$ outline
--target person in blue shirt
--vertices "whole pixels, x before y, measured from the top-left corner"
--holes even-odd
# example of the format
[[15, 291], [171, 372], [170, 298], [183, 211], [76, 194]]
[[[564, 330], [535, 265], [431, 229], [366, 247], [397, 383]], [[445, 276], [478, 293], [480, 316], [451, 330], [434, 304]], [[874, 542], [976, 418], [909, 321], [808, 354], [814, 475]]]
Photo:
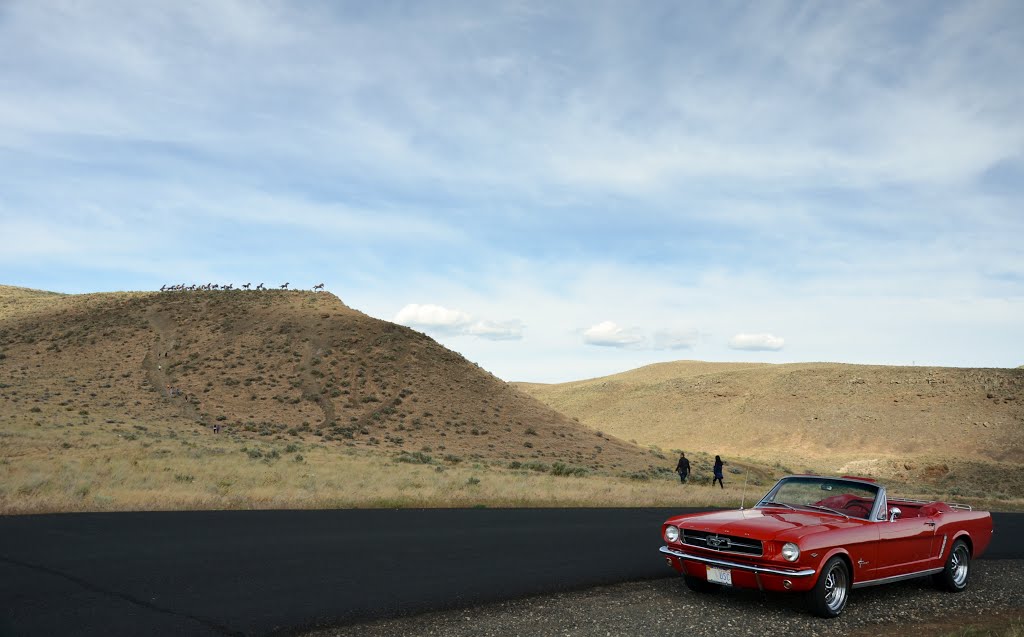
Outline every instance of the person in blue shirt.
[[719, 483], [721, 488], [724, 489], [723, 476], [723, 464], [724, 464], [719, 455], [716, 455], [713, 469], [714, 475], [712, 486], [714, 486], [715, 482]]

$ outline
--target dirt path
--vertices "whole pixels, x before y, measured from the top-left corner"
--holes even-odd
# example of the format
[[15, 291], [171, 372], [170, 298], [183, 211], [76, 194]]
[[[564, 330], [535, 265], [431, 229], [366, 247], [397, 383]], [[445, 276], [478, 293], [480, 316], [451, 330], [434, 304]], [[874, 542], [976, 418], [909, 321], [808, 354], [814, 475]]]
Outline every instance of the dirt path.
[[150, 307], [146, 312], [146, 318], [157, 334], [151, 343], [143, 362], [143, 370], [148, 381], [159, 393], [165, 404], [174, 407], [184, 417], [194, 420], [200, 416], [198, 406], [189, 400], [190, 392], [185, 391], [179, 394], [171, 395], [170, 388], [178, 389], [168, 373], [168, 364], [170, 354], [178, 343], [177, 327], [174, 321], [155, 307]]

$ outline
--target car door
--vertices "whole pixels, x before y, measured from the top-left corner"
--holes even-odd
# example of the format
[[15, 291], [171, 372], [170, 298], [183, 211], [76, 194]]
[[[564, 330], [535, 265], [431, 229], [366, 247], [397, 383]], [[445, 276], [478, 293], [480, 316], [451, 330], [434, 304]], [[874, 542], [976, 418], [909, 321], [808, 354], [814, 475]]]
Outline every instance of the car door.
[[933, 547], [936, 525], [933, 519], [926, 517], [908, 517], [889, 521], [878, 522], [879, 534], [877, 578], [882, 579], [917, 572], [929, 567], [928, 561], [934, 559]]

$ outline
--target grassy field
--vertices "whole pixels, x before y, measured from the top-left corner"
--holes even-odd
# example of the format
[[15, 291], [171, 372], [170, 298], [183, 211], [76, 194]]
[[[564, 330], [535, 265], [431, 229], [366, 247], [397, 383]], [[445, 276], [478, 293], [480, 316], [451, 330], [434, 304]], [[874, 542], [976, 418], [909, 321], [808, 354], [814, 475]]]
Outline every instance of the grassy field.
[[[246, 431], [214, 433], [208, 428], [158, 424], [102, 424], [86, 425], [29, 424], [2, 432], [4, 454], [0, 462], [0, 514], [88, 511], [238, 509], [455, 507], [706, 507], [750, 505], [782, 474], [803, 471], [792, 467], [737, 464], [727, 466], [725, 490], [710, 487], [709, 457], [693, 455], [695, 473], [685, 486], [670, 470], [675, 457], [654, 451], [665, 458], [663, 470], [626, 473], [618, 475], [598, 474], [559, 462], [469, 460], [426, 447], [414, 452], [402, 451], [389, 454], [325, 442], [314, 436], [254, 436]], [[976, 505], [1004, 510], [1024, 508], [1020, 499], [996, 500], [956, 496], [916, 484], [891, 485], [901, 495], [965, 501]]]
[[[4, 431], [5, 456], [0, 461], [0, 514], [15, 514], [69, 511], [425, 507], [558, 507], [729, 506], [740, 501], [742, 483], [729, 479], [725, 490], [697, 484], [680, 485], [672, 472], [626, 476], [592, 475], [578, 467], [558, 463], [470, 461], [429, 449], [388, 455], [300, 437], [281, 436], [259, 439], [236, 433], [215, 434], [206, 429], [137, 425], [30, 426], [21, 431]], [[750, 485], [748, 499], [766, 488]], [[50, 442], [60, 440], [55, 449]]]

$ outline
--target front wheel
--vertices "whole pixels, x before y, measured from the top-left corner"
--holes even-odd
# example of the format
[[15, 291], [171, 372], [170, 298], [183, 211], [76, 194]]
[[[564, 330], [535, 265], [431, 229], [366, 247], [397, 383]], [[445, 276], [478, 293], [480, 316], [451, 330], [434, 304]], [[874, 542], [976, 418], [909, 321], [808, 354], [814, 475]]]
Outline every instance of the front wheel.
[[954, 544], [942, 572], [935, 575], [935, 582], [943, 589], [952, 592], [960, 592], [966, 589], [969, 582], [970, 552], [964, 540], [957, 540]]
[[837, 556], [828, 560], [815, 585], [807, 594], [808, 607], [811, 613], [820, 617], [833, 618], [841, 614], [847, 603], [851, 584], [848, 569], [842, 558]]

